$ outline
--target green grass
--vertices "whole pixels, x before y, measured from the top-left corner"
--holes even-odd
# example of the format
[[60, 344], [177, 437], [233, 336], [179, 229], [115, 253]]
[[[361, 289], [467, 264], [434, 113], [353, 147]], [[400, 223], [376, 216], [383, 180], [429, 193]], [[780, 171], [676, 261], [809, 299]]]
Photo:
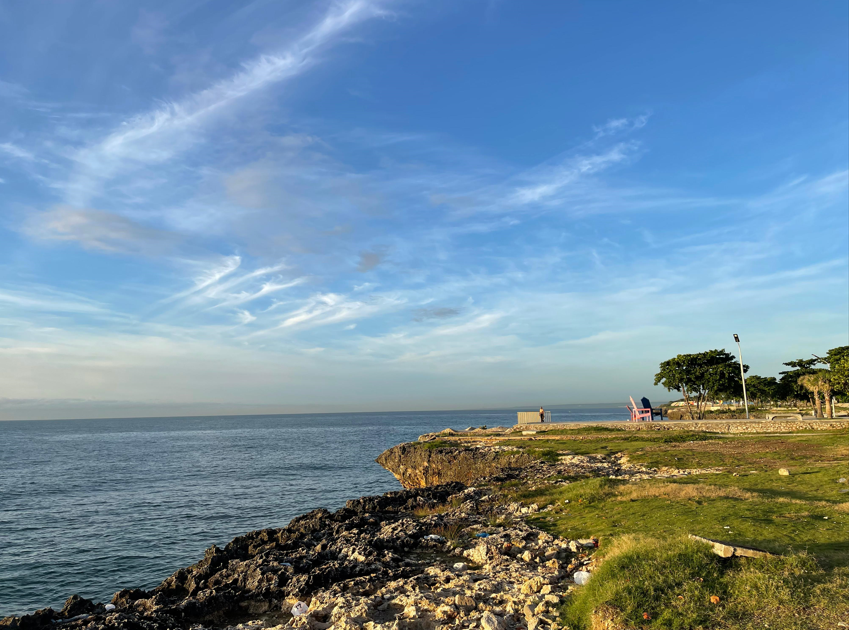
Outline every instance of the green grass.
[[624, 536], [600, 551], [605, 558], [589, 582], [568, 599], [563, 609], [562, 622], [573, 630], [590, 630], [594, 616], [612, 621], [617, 628], [651, 628], [675, 630], [695, 629], [740, 630], [758, 628], [777, 630], [802, 630], [834, 627], [849, 614], [849, 601], [845, 596], [849, 583], [849, 571], [844, 567], [834, 571], [826, 571], [808, 554], [758, 559], [735, 558], [723, 559], [713, 554], [708, 545], [680, 537], [661, 539], [639, 536]]
[[631, 484], [603, 479], [587, 479], [556, 488], [549, 487], [517, 493], [517, 498], [543, 506], [554, 504], [555, 509], [532, 519], [538, 526], [569, 538], [583, 538], [593, 535], [603, 539], [629, 532], [663, 537], [690, 533], [713, 539], [719, 539], [780, 553], [806, 550], [828, 563], [831, 556], [849, 560], [849, 543], [845, 534], [849, 529], [849, 505], [818, 500], [802, 500], [784, 494], [778, 501], [773, 494], [744, 490], [729, 484], [649, 481]]
[[626, 453], [632, 461], [654, 467], [664, 466], [682, 468], [732, 467], [749, 469], [754, 465], [762, 468], [792, 466], [803, 464], [845, 461], [849, 453], [849, 431], [825, 431], [813, 433], [791, 433], [779, 435], [734, 435], [686, 431], [626, 431], [613, 429], [600, 434], [595, 430], [590, 432], [571, 430], [574, 434], [558, 439], [559, 435], [546, 435], [536, 439], [510, 439], [498, 443], [522, 449], [540, 459], [554, 461], [557, 453], [568, 452], [580, 455]]
[[654, 446], [669, 444], [684, 444], [720, 440], [722, 436], [714, 433], [682, 431], [639, 431], [607, 430], [599, 433], [595, 431], [588, 434], [583, 432], [572, 435], [565, 434], [559, 439], [561, 431], [551, 431], [550, 435], [545, 435], [532, 440], [526, 439], [516, 439], [506, 440], [499, 443], [508, 446], [512, 446], [524, 450], [536, 458], [555, 462], [559, 452], [568, 452], [580, 455], [604, 453], [635, 453]]
[[445, 440], [437, 439], [432, 441], [424, 442], [420, 442], [416, 444], [420, 447], [427, 450], [447, 448], [457, 448], [461, 446], [461, 443]]
[[846, 461], [849, 450], [849, 435], [846, 431], [806, 433], [779, 435], [756, 435], [722, 436], [720, 441], [707, 444], [700, 444], [695, 442], [649, 447], [632, 451], [631, 460], [653, 467], [666, 466], [689, 468], [722, 467], [734, 472], [756, 469], [764, 470], [782, 467], [807, 466], [812, 464], [827, 465]]
[[[631, 462], [685, 469], [719, 468], [723, 472], [630, 482], [599, 478], [571, 480], [567, 485], [552, 483], [530, 490], [523, 484], [500, 485], [506, 499], [553, 506], [553, 510], [534, 516], [531, 522], [548, 531], [571, 539], [598, 536], [605, 559], [587, 587], [579, 588], [564, 608], [564, 618], [572, 629], [590, 628], [593, 610], [615, 616], [622, 628], [802, 629], [836, 627], [837, 619], [849, 623], [849, 535], [849, 494], [838, 478], [849, 478], [849, 431], [804, 432], [775, 435], [722, 435], [677, 431], [625, 433], [598, 429], [550, 433], [537, 440], [510, 440], [531, 455], [553, 461], [563, 450], [579, 454], [626, 452]], [[688, 533], [780, 554], [769, 559], [719, 558], [706, 547], [686, 538]], [[779, 476], [778, 468], [789, 468], [790, 476]], [[710, 603], [711, 594], [721, 599], [719, 604]]]

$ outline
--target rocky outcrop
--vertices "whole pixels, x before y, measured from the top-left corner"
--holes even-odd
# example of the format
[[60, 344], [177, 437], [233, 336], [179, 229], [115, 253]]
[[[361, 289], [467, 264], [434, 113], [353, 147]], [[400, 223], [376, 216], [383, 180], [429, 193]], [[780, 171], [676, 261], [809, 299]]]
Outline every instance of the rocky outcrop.
[[[397, 492], [351, 501], [340, 511], [316, 510], [292, 521], [286, 528], [255, 531], [230, 541], [224, 548], [211, 547], [199, 563], [179, 570], [151, 591], [121, 589], [106, 606], [73, 595], [60, 612], [47, 608], [27, 616], [1, 619], [0, 628], [11, 630], [42, 630], [49, 628], [100, 630], [123, 628], [137, 630], [227, 628], [245, 630], [308, 628], [312, 630], [429, 630], [445, 624], [505, 630], [546, 626], [556, 630], [555, 609], [564, 593], [572, 587], [570, 574], [587, 563], [594, 541], [569, 541], [551, 536], [522, 522], [516, 515], [524, 510], [518, 504], [498, 505], [487, 492], [456, 483], [430, 488]], [[298, 601], [304, 602], [308, 611], [294, 618], [289, 612]], [[435, 513], [417, 518], [410, 513], [418, 507]]]
[[430, 441], [400, 444], [387, 450], [378, 457], [376, 461], [395, 476], [406, 489], [419, 488], [451, 482], [471, 483], [478, 479], [491, 476], [509, 468], [521, 468], [532, 462], [533, 458], [521, 450], [504, 447], [493, 447], [453, 443], [442, 445], [438, 442]]
[[554, 461], [541, 461], [522, 451], [495, 445], [479, 444], [464, 446], [458, 442], [456, 446], [428, 448], [428, 442], [417, 442], [398, 445], [382, 453], [376, 461], [389, 471], [407, 488], [425, 487], [429, 484], [459, 479], [465, 484], [484, 483], [489, 480], [502, 481], [518, 479], [530, 487], [538, 483], [568, 483], [569, 479], [600, 477], [632, 481], [655, 478], [667, 478], [721, 472], [721, 468], [683, 469], [666, 467], [652, 468], [630, 462], [625, 454], [576, 455], [563, 450]]

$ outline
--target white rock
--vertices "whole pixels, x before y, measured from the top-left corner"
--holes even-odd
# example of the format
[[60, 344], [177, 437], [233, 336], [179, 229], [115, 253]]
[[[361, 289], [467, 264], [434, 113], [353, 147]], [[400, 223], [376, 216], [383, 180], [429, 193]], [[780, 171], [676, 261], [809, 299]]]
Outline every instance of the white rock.
[[503, 619], [488, 611], [482, 615], [480, 622], [481, 622], [481, 627], [485, 630], [506, 630], [507, 626]]
[[591, 576], [590, 572], [584, 571], [576, 571], [573, 575], [573, 579], [576, 584], [581, 585], [585, 585], [589, 580]]

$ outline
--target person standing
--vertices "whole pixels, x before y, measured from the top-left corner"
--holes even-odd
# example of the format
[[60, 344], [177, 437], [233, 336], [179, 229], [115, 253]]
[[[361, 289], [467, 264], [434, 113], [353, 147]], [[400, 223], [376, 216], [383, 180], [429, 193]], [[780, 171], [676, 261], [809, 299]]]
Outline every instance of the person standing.
[[542, 406], [540, 406], [539, 413], [540, 419], [540, 423], [544, 423], [545, 419], [545, 412]]

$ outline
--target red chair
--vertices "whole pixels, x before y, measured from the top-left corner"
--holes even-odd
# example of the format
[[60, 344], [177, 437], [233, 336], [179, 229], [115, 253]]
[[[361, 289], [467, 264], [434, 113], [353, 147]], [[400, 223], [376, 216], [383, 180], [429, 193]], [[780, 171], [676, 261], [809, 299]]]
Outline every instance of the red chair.
[[629, 410], [630, 416], [630, 421], [634, 422], [649, 421], [653, 421], [652, 408], [638, 408], [632, 396], [630, 397], [631, 407], [625, 407]]

